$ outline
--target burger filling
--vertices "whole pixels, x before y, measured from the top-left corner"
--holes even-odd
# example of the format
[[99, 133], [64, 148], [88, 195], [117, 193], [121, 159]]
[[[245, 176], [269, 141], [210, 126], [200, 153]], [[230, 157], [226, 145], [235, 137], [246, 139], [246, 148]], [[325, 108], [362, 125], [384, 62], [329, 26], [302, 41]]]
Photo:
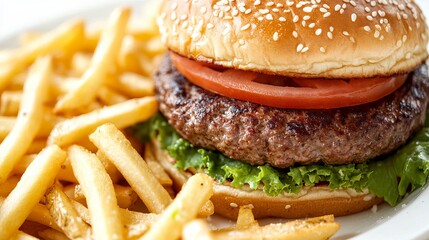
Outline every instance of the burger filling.
[[423, 66], [410, 75], [405, 83], [395, 92], [374, 102], [357, 106], [334, 109], [282, 109], [234, 99], [209, 92], [189, 82], [175, 67], [167, 57], [156, 76], [156, 84], [161, 113], [150, 120], [135, 127], [135, 134], [143, 139], [155, 139], [176, 161], [175, 165], [180, 169], [186, 170], [191, 168], [203, 171], [220, 182], [230, 181], [233, 187], [240, 188], [247, 185], [254, 190], [262, 186], [265, 193], [274, 196], [284, 193], [297, 193], [305, 186], [313, 186], [325, 182], [333, 189], [352, 188], [358, 191], [367, 189], [393, 206], [409, 191], [425, 185], [429, 172], [429, 124], [421, 129], [425, 118], [428, 90], [427, 68]]

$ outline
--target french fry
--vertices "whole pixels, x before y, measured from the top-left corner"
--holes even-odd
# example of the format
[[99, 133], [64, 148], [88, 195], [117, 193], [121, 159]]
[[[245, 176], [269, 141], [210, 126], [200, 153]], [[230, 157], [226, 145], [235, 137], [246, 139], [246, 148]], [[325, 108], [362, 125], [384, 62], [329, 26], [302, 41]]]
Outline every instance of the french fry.
[[85, 149], [77, 145], [73, 145], [68, 148], [68, 155], [70, 160], [76, 177], [81, 186], [86, 198], [90, 214], [92, 219], [97, 219], [97, 221], [92, 221], [93, 235], [95, 239], [123, 239], [122, 225], [120, 217], [119, 209], [115, 195], [112, 181], [101, 163], [98, 159], [95, 154], [89, 152]]
[[106, 105], [112, 105], [120, 103], [125, 101], [129, 98], [127, 98], [114, 90], [111, 89], [103, 86], [98, 91], [97, 95], [101, 102]]
[[273, 224], [262, 226], [256, 226], [244, 228], [235, 228], [223, 229], [215, 231], [213, 235], [215, 239], [224, 240], [232, 239], [237, 240], [244, 239], [249, 240], [256, 239], [260, 240], [262, 235], [264, 239], [304, 239], [328, 239], [339, 230], [339, 224], [334, 222], [334, 218], [331, 214], [327, 216], [313, 218], [305, 220], [297, 220], [281, 224]]
[[142, 43], [134, 38], [134, 37], [130, 35], [126, 35], [123, 40], [121, 48], [119, 52], [118, 57], [117, 63], [119, 68], [120, 68], [120, 71], [125, 72], [129, 71], [139, 73], [141, 72], [141, 68], [139, 59], [139, 55], [141, 54]]
[[74, 76], [82, 76], [85, 72], [90, 67], [91, 63], [91, 59], [92, 55], [87, 53], [79, 52], [78, 52], [74, 54], [71, 61], [71, 72], [72, 72]]
[[[58, 180], [66, 181], [76, 183], [77, 181], [75, 177], [74, 176], [73, 171], [71, 167], [70, 162], [67, 158], [62, 165], [56, 177], [57, 177]], [[24, 155], [20, 161], [19, 161], [15, 167], [13, 172], [16, 174], [23, 174], [28, 167], [34, 160], [36, 158], [36, 154], [27, 154], [29, 155]]]
[[162, 1], [153, 1], [144, 8], [142, 13], [143, 19], [138, 18], [133, 21], [130, 21], [128, 28], [128, 32], [140, 40], [144, 40], [149, 37], [158, 36], [159, 32], [157, 27], [156, 20], [162, 6]]
[[183, 185], [191, 175], [192, 174], [188, 174], [184, 171], [182, 171], [178, 169], [173, 166], [167, 161], [163, 161], [160, 159], [166, 159], [170, 158], [170, 157], [166, 151], [161, 151], [159, 146], [155, 146], [160, 143], [156, 142], [157, 141], [146, 144], [146, 148], [149, 148], [148, 147], [153, 151], [155, 158], [160, 160], [162, 161], [158, 161], [160, 164], [165, 170], [173, 180], [173, 187], [175, 191], [179, 191]]
[[[61, 229], [54, 222], [46, 206], [38, 203], [31, 210], [31, 211], [26, 220], [38, 223], [46, 226], [60, 231]], [[6, 198], [4, 198], [0, 196], [0, 206], [2, 205], [5, 199]]]
[[[119, 207], [124, 208], [128, 208], [136, 201], [138, 197], [134, 190], [131, 187], [114, 184], [114, 187], [115, 193]], [[80, 188], [80, 185], [76, 185], [74, 193], [74, 198], [75, 200], [80, 202], [85, 199], [85, 197], [82, 191], [82, 188]]]
[[51, 85], [51, 92], [52, 98], [61, 96], [69, 92], [70, 92], [77, 87], [79, 83], [79, 79], [72, 77], [65, 77], [57, 75], [52, 78]]
[[39, 153], [42, 149], [46, 147], [46, 139], [35, 139], [28, 148], [26, 154], [35, 154]]
[[106, 27], [103, 31], [100, 41], [94, 53], [90, 68], [83, 75], [77, 88], [67, 94], [56, 103], [54, 110], [56, 112], [60, 112], [69, 111], [89, 104], [96, 97], [96, 91], [93, 89], [98, 89], [103, 83], [109, 70], [110, 70], [115, 66], [115, 62], [124, 36], [130, 12], [130, 8], [119, 8], [113, 12]]
[[3, 141], [0, 146], [0, 183], [5, 181], [12, 170], [21, 157], [23, 156], [30, 146], [32, 141], [36, 135], [40, 128], [43, 118], [45, 96], [47, 95], [48, 83], [51, 72], [51, 62], [50, 58], [40, 58], [31, 68], [28, 79], [24, 87], [23, 97], [20, 110], [15, 124], [12, 130], [9, 134]]
[[18, 114], [21, 102], [23, 92], [19, 91], [5, 91], [1, 94], [0, 107], [0, 115], [5, 116], [15, 116]]
[[27, 169], [14, 189], [5, 200], [0, 208], [0, 230], [0, 239], [7, 239], [13, 235], [13, 234], [25, 220], [30, 213], [32, 209], [39, 201], [47, 189], [52, 183], [66, 157], [66, 153], [56, 146], [52, 145], [41, 152]]
[[[27, 71], [22, 71], [24, 72], [20, 72], [14, 76], [10, 82], [7, 87], [4, 91], [22, 91], [25, 81], [27, 77]], [[1, 62], [0, 64], [1, 66]]]
[[135, 149], [131, 145], [122, 132], [121, 132], [112, 124], [106, 124], [99, 127], [91, 134], [89, 138], [108, 159], [114, 164], [145, 204], [150, 211], [156, 213], [161, 213], [171, 202], [171, 198], [168, 193], [157, 180], [150, 170], [146, 163]]
[[[36, 135], [36, 137], [42, 137], [40, 138], [48, 137], [49, 135], [56, 123], [57, 123], [62, 120], [61, 119], [51, 114], [47, 113], [46, 112], [49, 111], [45, 109], [45, 114], [43, 116], [43, 121], [39, 130]], [[0, 140], [3, 140], [12, 130], [15, 124], [17, 119], [16, 117], [4, 116], [0, 116]]]
[[140, 239], [156, 239], [160, 240], [165, 239], [178, 239], [180, 236], [183, 228], [185, 224], [197, 216], [198, 212], [202, 207], [210, 198], [213, 194], [213, 180], [208, 176], [204, 174], [196, 174], [191, 177], [183, 187], [174, 200], [161, 215], [158, 221], [154, 224], [152, 226], [148, 233]]
[[31, 43], [39, 38], [44, 35], [40, 32], [24, 32], [19, 35], [19, 41], [21, 45], [26, 45]]
[[202, 219], [196, 219], [191, 221], [185, 225], [182, 234], [182, 239], [185, 240], [197, 240], [195, 239], [202, 240], [213, 240], [214, 238], [210, 229], [208, 225], [207, 221], [206, 221]]
[[11, 176], [13, 177], [9, 177], [5, 182], [0, 184], [0, 195], [1, 197], [5, 197], [15, 188], [18, 183], [20, 179], [20, 177], [16, 176]]
[[22, 47], [14, 50], [8, 59], [3, 59], [0, 68], [0, 92], [4, 90], [11, 80], [21, 69], [35, 60], [38, 56], [42, 56], [59, 49], [63, 50], [74, 44], [79, 44], [84, 35], [83, 26], [83, 21], [74, 21], [72, 22], [68, 22], [62, 25], [34, 41], [33, 42]]
[[[119, 208], [120, 213], [122, 222], [124, 224], [123, 228], [125, 235], [128, 239], [134, 239], [143, 235], [158, 218], [159, 217], [157, 214], [149, 213], [144, 213], [132, 211], [125, 209]], [[87, 208], [78, 202], [74, 201], [72, 203], [79, 213], [79, 214], [89, 225], [91, 222], [91, 220], [89, 212]]]
[[96, 153], [97, 155], [97, 156], [102, 163], [106, 170], [112, 180], [113, 183], [117, 183], [119, 180], [123, 179], [122, 175], [118, 170], [114, 164], [100, 151], [98, 149]]
[[173, 182], [172, 180], [161, 165], [160, 165], [158, 161], [156, 161], [150, 148], [146, 147], [144, 151], [144, 158], [146, 161], [148, 166], [157, 179], [161, 185], [166, 186], [172, 186]]
[[135, 97], [141, 97], [154, 95], [155, 90], [154, 83], [152, 79], [135, 73], [126, 72], [119, 76], [119, 78], [110, 78], [107, 84], [111, 87], [124, 94], [127, 96], [134, 98]]
[[61, 227], [66, 236], [72, 239], [91, 239], [91, 232], [90, 228], [87, 224], [83, 222], [81, 218], [78, 214], [70, 200], [67, 196], [58, 186], [54, 184], [47, 192], [45, 196], [46, 196], [47, 207], [50, 213], [57, 225]]
[[17, 118], [13, 117], [0, 116], [0, 140], [4, 139], [10, 132], [13, 128], [14, 124], [15, 126], [16, 119]]
[[10, 239], [15, 240], [36, 240], [39, 239], [31, 235], [21, 231], [19, 231]]
[[164, 43], [163, 43], [159, 37], [153, 37], [146, 42], [145, 47], [143, 50], [147, 55], [152, 57], [158, 55], [164, 54], [167, 50]]
[[200, 218], [206, 218], [214, 214], [214, 206], [213, 202], [209, 200], [204, 204], [198, 213], [197, 217], [198, 216]]
[[120, 128], [124, 128], [132, 125], [138, 122], [145, 120], [157, 112], [157, 103], [155, 97], [144, 97], [146, 98], [133, 99], [85, 114], [61, 122], [54, 127], [48, 139], [48, 144], [57, 144], [61, 146], [69, 145], [93, 132], [97, 127], [105, 123], [110, 122]]
[[237, 228], [246, 228], [254, 226], [259, 226], [258, 222], [254, 219], [254, 216], [252, 210], [252, 205], [246, 205], [244, 206], [240, 206], [239, 212], [236, 225]]
[[46, 230], [39, 231], [38, 234], [41, 237], [46, 240], [69, 240], [69, 238], [63, 233], [59, 231], [52, 229], [44, 229]]

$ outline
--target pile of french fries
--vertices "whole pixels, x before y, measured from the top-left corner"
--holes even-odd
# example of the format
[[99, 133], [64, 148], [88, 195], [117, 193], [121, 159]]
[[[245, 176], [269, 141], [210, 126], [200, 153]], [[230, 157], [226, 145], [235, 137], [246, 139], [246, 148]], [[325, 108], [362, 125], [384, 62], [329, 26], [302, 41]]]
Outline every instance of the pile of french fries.
[[157, 103], [154, 97], [154, 85], [150, 76], [166, 49], [161, 42], [154, 20], [161, 0], [146, 6], [145, 15], [131, 19], [131, 8], [124, 7], [114, 10], [102, 28], [89, 28], [82, 19], [67, 22], [46, 33], [27, 33], [20, 37], [20, 47], [0, 51], [0, 239], [210, 239], [228, 239], [299, 238], [326, 239], [339, 229], [331, 216], [260, 227], [253, 217], [250, 206], [242, 206], [236, 226], [226, 229], [212, 230], [205, 219], [215, 212], [210, 198], [213, 193], [213, 180], [204, 174], [197, 174], [190, 178], [177, 195], [173, 188], [173, 181], [155, 159], [150, 149], [137, 142], [127, 133], [126, 128], [147, 119], [157, 112]]

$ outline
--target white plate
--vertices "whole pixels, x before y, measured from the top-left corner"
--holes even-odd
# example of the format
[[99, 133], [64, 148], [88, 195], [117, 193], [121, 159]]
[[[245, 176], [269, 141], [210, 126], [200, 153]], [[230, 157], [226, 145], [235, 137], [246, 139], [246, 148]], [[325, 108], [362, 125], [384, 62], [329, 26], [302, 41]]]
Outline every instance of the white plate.
[[[393, 208], [385, 204], [378, 206], [377, 211], [374, 209], [348, 216], [335, 218], [342, 224], [340, 230], [333, 238], [334, 240], [349, 239], [361, 240], [366, 239], [429, 239], [429, 189], [422, 188], [411, 194], [397, 206]], [[69, 13], [59, 19], [52, 19], [51, 21], [39, 23], [28, 29], [39, 30], [46, 30], [58, 25], [61, 22], [74, 16], [79, 16], [91, 20], [105, 20], [115, 6], [109, 5], [81, 11], [78, 13]], [[0, 49], [7, 47], [14, 46], [19, 32], [23, 32], [23, 29], [15, 29], [15, 31], [0, 39]], [[429, 3], [425, 0], [416, 0], [420, 5], [424, 12], [429, 18]], [[231, 221], [224, 220], [218, 217], [214, 217], [214, 225], [220, 225], [231, 224]], [[142, 4], [135, 1], [127, 1], [122, 4], [127, 4], [136, 7], [137, 10]]]

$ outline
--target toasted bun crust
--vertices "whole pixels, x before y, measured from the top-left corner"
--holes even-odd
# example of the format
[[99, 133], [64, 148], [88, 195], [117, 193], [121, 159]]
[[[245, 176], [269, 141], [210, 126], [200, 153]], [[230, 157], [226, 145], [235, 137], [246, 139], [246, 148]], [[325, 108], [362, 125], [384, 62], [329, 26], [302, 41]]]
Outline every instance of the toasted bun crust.
[[162, 12], [158, 20], [163, 40], [171, 50], [190, 58], [239, 69], [290, 76], [344, 78], [380, 76], [410, 71], [419, 65], [428, 55], [426, 48], [429, 37], [423, 14], [416, 4], [410, 0], [328, 0], [297, 1], [281, 0], [261, 0], [243, 1], [221, 0], [174, 0], [165, 2]]
[[[220, 184], [214, 184], [214, 194], [211, 199], [215, 207], [215, 213], [231, 219], [236, 219], [238, 215], [239, 206], [249, 205], [253, 205], [253, 213], [256, 218], [272, 217], [289, 218], [315, 217], [330, 214], [337, 216], [343, 216], [363, 211], [370, 208], [374, 205], [381, 203], [384, 200], [376, 197], [366, 191], [362, 192], [357, 192], [351, 189], [339, 190], [332, 190], [325, 186], [306, 188], [297, 194], [286, 194], [274, 197], [266, 195], [262, 190], [238, 189], [228, 186]], [[172, 178], [176, 188], [180, 188], [192, 174], [188, 172], [180, 171], [173, 166], [174, 160], [170, 157], [166, 151], [159, 148], [159, 144], [155, 141], [150, 145], [152, 150], [158, 160], [163, 167]]]

